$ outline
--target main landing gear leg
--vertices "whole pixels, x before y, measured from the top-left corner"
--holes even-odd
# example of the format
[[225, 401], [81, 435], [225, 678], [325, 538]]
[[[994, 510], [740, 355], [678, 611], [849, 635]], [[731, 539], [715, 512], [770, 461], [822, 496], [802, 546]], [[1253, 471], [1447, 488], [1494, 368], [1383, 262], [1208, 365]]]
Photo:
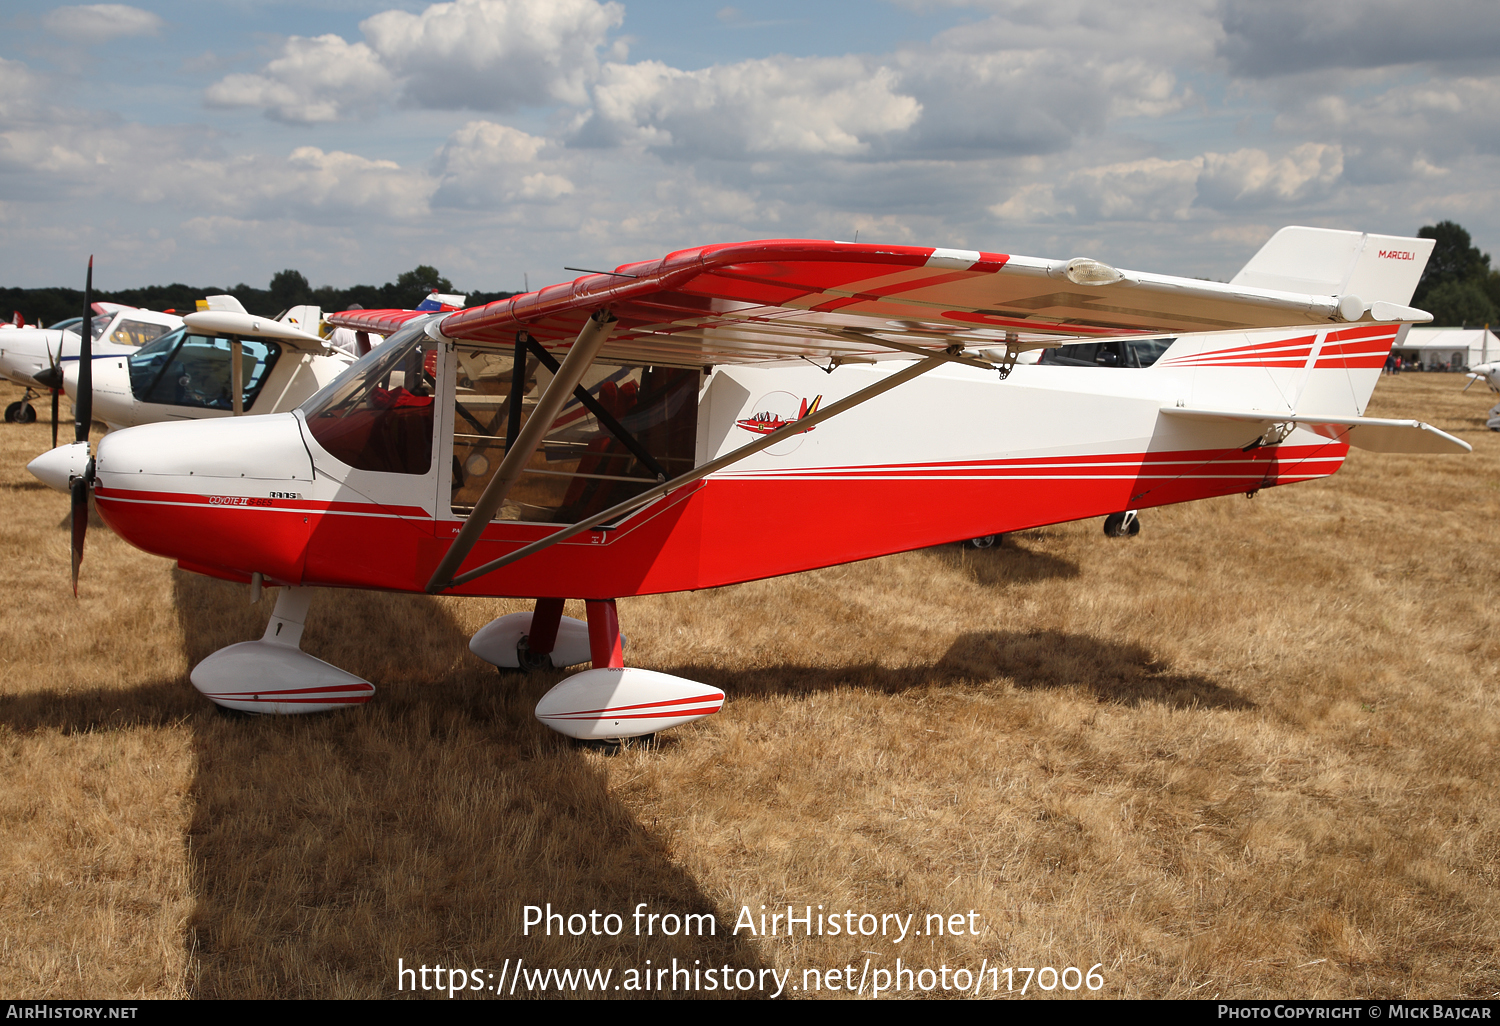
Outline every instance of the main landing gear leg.
[[623, 668], [623, 654], [616, 603], [614, 600], [587, 600], [586, 605], [588, 621], [591, 660], [593, 669], [612, 668]]
[[217, 705], [227, 709], [253, 713], [298, 714], [331, 710], [364, 703], [375, 693], [372, 684], [299, 650], [311, 597], [311, 588], [282, 586], [264, 636], [258, 641], [242, 642], [216, 651], [192, 669], [191, 679], [195, 687]]
[[538, 599], [533, 613], [526, 645], [533, 656], [550, 656], [556, 646], [565, 600], [552, 598], [550, 599]]
[[651, 734], [718, 712], [724, 699], [723, 691], [694, 681], [650, 670], [624, 667], [617, 607], [614, 600], [590, 600], [586, 601], [591, 668], [571, 676], [544, 695], [536, 707], [535, 716], [548, 727], [580, 740], [613, 742]]
[[589, 627], [582, 621], [562, 615], [564, 600], [559, 598], [539, 598], [533, 611], [508, 614], [489, 623], [472, 637], [469, 646], [471, 652], [502, 671], [517, 670], [528, 672], [564, 667], [589, 661]]

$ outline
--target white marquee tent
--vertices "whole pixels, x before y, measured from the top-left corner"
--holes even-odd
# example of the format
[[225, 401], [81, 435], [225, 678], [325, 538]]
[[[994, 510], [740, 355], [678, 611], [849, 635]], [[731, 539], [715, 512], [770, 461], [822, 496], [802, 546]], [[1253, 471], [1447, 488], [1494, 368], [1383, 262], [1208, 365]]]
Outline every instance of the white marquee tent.
[[1394, 352], [1405, 360], [1415, 359], [1423, 369], [1459, 371], [1479, 364], [1500, 360], [1500, 338], [1487, 326], [1483, 328], [1462, 328], [1413, 326], [1402, 343], [1394, 347]]

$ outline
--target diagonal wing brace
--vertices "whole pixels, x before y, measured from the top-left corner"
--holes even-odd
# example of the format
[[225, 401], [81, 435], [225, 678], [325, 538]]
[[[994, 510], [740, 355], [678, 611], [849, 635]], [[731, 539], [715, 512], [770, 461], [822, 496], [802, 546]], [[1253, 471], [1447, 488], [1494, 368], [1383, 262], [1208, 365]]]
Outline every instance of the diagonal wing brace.
[[[476, 543], [528, 463], [612, 331], [616, 321], [608, 311], [601, 309], [589, 318], [526, 423], [514, 437], [514, 445], [508, 447], [503, 460], [461, 530], [439, 563], [427, 585], [427, 592], [436, 593], [443, 589]], [[519, 410], [518, 403], [511, 412], [513, 417]]]
[[[619, 517], [663, 495], [697, 481], [865, 402], [951, 361], [947, 354], [932, 355], [880, 380], [853, 394], [673, 479], [656, 486], [585, 520], [553, 533], [514, 552], [450, 579], [444, 569], [458, 544], [457, 540], [427, 586], [427, 592], [435, 594], [447, 588], [461, 585]], [[469, 523], [480, 513], [477, 507]]]

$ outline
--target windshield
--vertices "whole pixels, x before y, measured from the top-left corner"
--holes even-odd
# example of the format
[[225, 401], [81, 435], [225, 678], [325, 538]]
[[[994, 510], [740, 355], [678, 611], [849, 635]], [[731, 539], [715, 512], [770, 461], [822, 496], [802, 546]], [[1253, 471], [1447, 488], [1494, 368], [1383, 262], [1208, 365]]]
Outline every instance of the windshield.
[[309, 416], [314, 408], [321, 408], [329, 403], [333, 394], [342, 392], [353, 380], [363, 378], [370, 367], [377, 364], [396, 347], [409, 344], [413, 338], [425, 338], [425, 327], [431, 317], [421, 317], [409, 322], [389, 336], [388, 340], [375, 346], [371, 351], [352, 364], [335, 379], [304, 401], [300, 408]]
[[[190, 334], [186, 328], [179, 328], [141, 347], [127, 358], [133, 395], [139, 401], [159, 404], [233, 410], [233, 344], [228, 338]], [[252, 407], [281, 352], [280, 344], [257, 339], [242, 339], [240, 343], [241, 410]]]
[[301, 408], [309, 431], [325, 451], [354, 469], [406, 474], [426, 474], [431, 467], [434, 414], [434, 374], [437, 343], [427, 340], [424, 330], [429, 317], [411, 321], [386, 342], [355, 363], [336, 380], [305, 402]]

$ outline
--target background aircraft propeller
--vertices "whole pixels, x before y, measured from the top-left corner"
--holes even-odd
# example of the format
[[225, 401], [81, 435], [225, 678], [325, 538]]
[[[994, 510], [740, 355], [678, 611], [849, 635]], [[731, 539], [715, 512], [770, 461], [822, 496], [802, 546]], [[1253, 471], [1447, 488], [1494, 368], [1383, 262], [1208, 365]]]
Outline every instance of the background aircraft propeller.
[[49, 367], [35, 374], [34, 378], [51, 392], [51, 411], [52, 449], [57, 447], [59, 424], [59, 397], [62, 391], [63, 377], [60, 361], [63, 342], [60, 337], [56, 354], [48, 348]]

